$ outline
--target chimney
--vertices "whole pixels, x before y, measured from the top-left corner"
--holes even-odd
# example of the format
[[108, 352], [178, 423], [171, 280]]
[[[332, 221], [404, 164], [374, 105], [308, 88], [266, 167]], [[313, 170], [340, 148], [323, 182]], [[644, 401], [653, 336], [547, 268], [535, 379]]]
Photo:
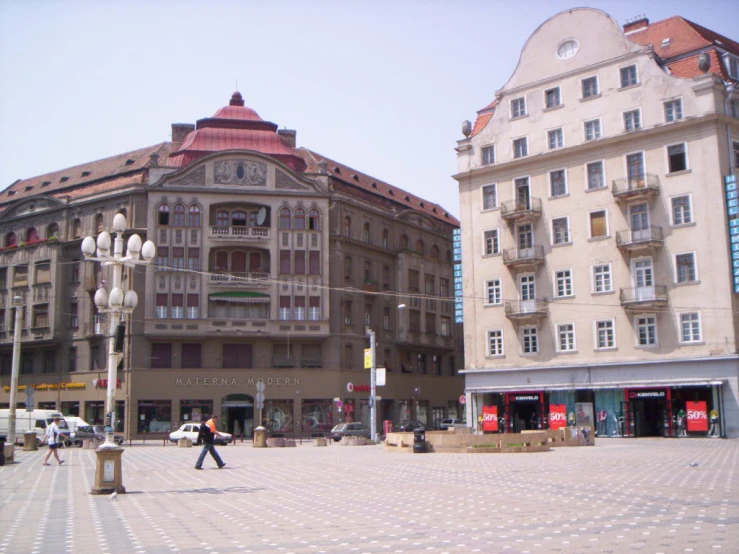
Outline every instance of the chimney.
[[627, 21], [624, 25], [623, 28], [624, 33], [627, 34], [646, 28], [649, 24], [649, 19], [644, 15], [640, 15]]
[[173, 123], [171, 127], [172, 143], [176, 146], [181, 145], [188, 133], [192, 132], [195, 128], [194, 124], [177, 123]]
[[296, 130], [282, 129], [278, 130], [278, 134], [283, 144], [291, 148], [296, 148]]

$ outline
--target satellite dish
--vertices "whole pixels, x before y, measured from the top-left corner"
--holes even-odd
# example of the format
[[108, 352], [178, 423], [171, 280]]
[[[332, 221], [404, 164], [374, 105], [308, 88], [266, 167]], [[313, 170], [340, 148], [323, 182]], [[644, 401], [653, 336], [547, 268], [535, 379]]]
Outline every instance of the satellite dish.
[[267, 215], [267, 211], [265, 207], [261, 207], [258, 212], [257, 215], [257, 225], [261, 226], [262, 225], [263, 225], [266, 219]]

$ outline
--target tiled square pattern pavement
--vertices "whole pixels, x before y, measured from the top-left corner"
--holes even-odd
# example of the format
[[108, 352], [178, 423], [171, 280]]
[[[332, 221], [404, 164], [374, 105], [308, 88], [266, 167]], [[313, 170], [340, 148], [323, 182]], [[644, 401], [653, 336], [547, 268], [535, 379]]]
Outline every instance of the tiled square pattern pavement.
[[699, 439], [608, 439], [591, 448], [560, 448], [547, 453], [521, 454], [413, 454], [384, 452], [381, 446], [347, 447], [335, 445], [319, 448], [308, 442], [296, 448], [254, 449], [249, 442], [218, 449], [228, 465], [218, 471], [209, 456], [203, 472], [192, 469], [199, 450], [149, 444], [127, 448], [123, 456], [126, 493], [116, 500], [90, 495], [96, 458], [92, 450], [62, 449], [65, 465], [41, 466], [44, 450], [18, 453], [16, 463], [0, 468], [0, 554], [87, 552], [114, 553], [241, 553], [398, 552], [613, 553], [739, 552], [739, 441]]

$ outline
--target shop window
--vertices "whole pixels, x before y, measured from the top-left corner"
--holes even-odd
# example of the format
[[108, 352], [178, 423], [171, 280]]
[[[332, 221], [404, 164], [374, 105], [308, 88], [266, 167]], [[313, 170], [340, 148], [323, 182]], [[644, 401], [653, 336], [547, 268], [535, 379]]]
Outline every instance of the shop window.
[[139, 400], [138, 405], [138, 413], [137, 417], [138, 425], [138, 433], [144, 433], [148, 432], [157, 433], [170, 432], [172, 418], [171, 407], [171, 400]]
[[272, 436], [276, 433], [293, 433], [295, 425], [294, 416], [293, 400], [265, 400], [262, 425], [266, 427]]
[[180, 416], [182, 422], [205, 422], [213, 413], [213, 400], [180, 400]]
[[324, 433], [330, 431], [333, 426], [333, 409], [332, 400], [328, 399], [307, 399], [302, 401], [301, 406], [301, 419], [302, 431], [305, 433]]

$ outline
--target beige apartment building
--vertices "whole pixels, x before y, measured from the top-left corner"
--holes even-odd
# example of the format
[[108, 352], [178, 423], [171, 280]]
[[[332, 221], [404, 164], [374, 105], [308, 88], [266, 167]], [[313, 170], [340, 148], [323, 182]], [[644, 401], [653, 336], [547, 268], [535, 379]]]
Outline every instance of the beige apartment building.
[[265, 383], [263, 420], [272, 433], [307, 436], [328, 431], [337, 421], [369, 421], [369, 371], [364, 369], [364, 349], [369, 347], [367, 328], [375, 331], [377, 366], [386, 368], [387, 384], [378, 388], [378, 422], [417, 418], [430, 427], [461, 412], [458, 400], [464, 388], [461, 326], [453, 325], [450, 287], [452, 232], [459, 222], [440, 206], [296, 144], [296, 133], [264, 120], [235, 92], [228, 105], [194, 124], [172, 124], [172, 141], [14, 183], [0, 194], [0, 380], [0, 405], [7, 406], [16, 304], [23, 311], [20, 385], [35, 387], [35, 404], [102, 424], [107, 383], [107, 319], [97, 313], [93, 299], [96, 290], [110, 280], [107, 268], [82, 259], [81, 239], [110, 229], [114, 215], [124, 213], [132, 231], [154, 242], [158, 253], [150, 266], [124, 270], [124, 287], [138, 291], [139, 305], [128, 320], [124, 360], [119, 369], [117, 404], [118, 430], [133, 438], [161, 438], [182, 423], [218, 412], [225, 430], [248, 437], [261, 416], [255, 405], [258, 382]]
[[483, 414], [498, 431], [545, 427], [565, 419], [568, 424], [594, 424], [601, 436], [739, 436], [739, 354], [737, 350], [739, 273], [739, 220], [735, 176], [739, 163], [739, 95], [734, 90], [739, 78], [739, 44], [678, 16], [652, 24], [644, 17], [621, 26], [603, 11], [587, 8], [564, 11], [545, 21], [526, 42], [514, 73], [472, 123], [466, 122], [457, 148], [462, 232], [465, 358], [465, 378], [469, 418]]

